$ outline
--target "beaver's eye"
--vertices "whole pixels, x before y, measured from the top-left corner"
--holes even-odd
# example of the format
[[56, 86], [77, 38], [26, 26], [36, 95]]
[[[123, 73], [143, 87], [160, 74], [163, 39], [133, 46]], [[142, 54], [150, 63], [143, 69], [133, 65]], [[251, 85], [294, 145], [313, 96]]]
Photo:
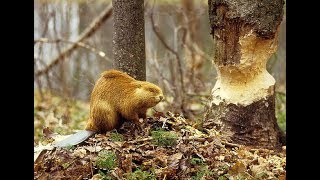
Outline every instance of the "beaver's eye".
[[155, 90], [151, 88], [146, 89], [151, 92], [155, 92]]

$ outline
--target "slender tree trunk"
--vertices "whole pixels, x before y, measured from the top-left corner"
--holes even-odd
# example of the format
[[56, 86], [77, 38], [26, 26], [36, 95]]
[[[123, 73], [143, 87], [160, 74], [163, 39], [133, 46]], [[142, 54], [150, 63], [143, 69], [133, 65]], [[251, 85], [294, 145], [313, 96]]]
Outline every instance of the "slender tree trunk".
[[199, 84], [199, 80], [203, 78], [202, 72], [202, 68], [204, 64], [204, 59], [197, 50], [202, 48], [202, 44], [200, 36], [201, 36], [200, 27], [201, 26], [200, 21], [199, 15], [197, 12], [196, 4], [195, 3], [199, 0], [181, 0], [181, 4], [184, 12], [180, 13], [179, 19], [186, 25], [187, 31], [185, 39], [184, 38], [185, 44], [184, 49], [186, 64], [187, 73], [189, 77], [190, 82], [188, 86], [194, 88], [195, 92], [199, 92], [201, 90]]
[[283, 10], [284, 0], [208, 0], [211, 29], [211, 33], [215, 41], [216, 48], [213, 62], [218, 72], [218, 79], [212, 91], [212, 97], [211, 108], [208, 113], [219, 115], [214, 117], [222, 123], [222, 132], [231, 142], [257, 147], [273, 149], [281, 147], [282, 136], [275, 117], [275, 96], [274, 92], [275, 84], [275, 79], [267, 72], [266, 67], [267, 61], [277, 48], [277, 37], [279, 28], [283, 15]]
[[145, 50], [145, 44], [144, 21], [144, 0], [112, 0], [113, 7], [114, 11], [114, 29], [113, 44], [114, 64], [114, 68], [128, 73], [130, 75], [139, 80], [146, 80], [146, 73]]

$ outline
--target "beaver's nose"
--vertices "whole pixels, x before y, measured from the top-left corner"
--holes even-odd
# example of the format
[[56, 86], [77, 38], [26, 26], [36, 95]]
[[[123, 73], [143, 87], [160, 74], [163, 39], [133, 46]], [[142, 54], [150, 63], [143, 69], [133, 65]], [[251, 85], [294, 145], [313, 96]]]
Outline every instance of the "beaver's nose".
[[160, 100], [163, 100], [164, 97], [161, 95], [159, 96]]

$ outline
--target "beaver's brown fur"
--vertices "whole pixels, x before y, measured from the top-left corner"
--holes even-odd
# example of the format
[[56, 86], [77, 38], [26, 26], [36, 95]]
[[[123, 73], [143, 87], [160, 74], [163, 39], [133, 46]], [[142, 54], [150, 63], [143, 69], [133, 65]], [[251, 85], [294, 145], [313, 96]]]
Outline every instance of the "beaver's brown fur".
[[139, 124], [139, 118], [146, 118], [146, 113], [147, 109], [152, 107], [159, 103], [163, 98], [162, 90], [157, 86], [149, 82], [136, 80], [125, 73], [115, 70], [109, 70], [102, 73], [100, 78], [97, 81], [92, 92], [90, 102], [90, 113], [88, 122], [86, 128], [86, 130], [102, 133], [113, 129], [117, 127], [125, 120], [129, 120]]

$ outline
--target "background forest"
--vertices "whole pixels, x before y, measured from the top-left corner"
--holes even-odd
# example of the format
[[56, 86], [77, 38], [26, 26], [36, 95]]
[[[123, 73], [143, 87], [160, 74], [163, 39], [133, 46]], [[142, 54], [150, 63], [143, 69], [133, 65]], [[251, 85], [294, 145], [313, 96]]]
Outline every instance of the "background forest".
[[[90, 24], [108, 5], [111, 1], [38, 1], [34, 2], [34, 64], [35, 72], [45, 69], [56, 58], [60, 61], [42, 75], [35, 75], [34, 85], [35, 95], [35, 134], [37, 140], [43, 127], [50, 126], [46, 120], [49, 116], [56, 119], [50, 124], [61, 133], [70, 133], [63, 131], [64, 127], [73, 124], [75, 129], [83, 129], [88, 112], [88, 103], [90, 94], [95, 82], [102, 72], [112, 68], [113, 57], [112, 48], [112, 35], [113, 31], [112, 16], [103, 23], [90, 37], [86, 39], [69, 54], [63, 57], [58, 57], [66, 48], [75, 44], [79, 36]], [[155, 1], [147, 0], [145, 4], [145, 24], [147, 80], [160, 86], [163, 90], [167, 100], [156, 107], [157, 111], [169, 111], [181, 113], [191, 119], [201, 119], [205, 110], [206, 102], [215, 83], [216, 71], [212, 63], [214, 48], [210, 32], [207, 1], [203, 0], [159, 0]], [[285, 104], [286, 70], [286, 20], [285, 15], [280, 26], [279, 45], [277, 52], [268, 60], [267, 69], [276, 80], [277, 104], [277, 117], [281, 128], [285, 131]], [[183, 75], [183, 82], [181, 84], [180, 69]], [[177, 53], [180, 63], [176, 63]]]
[[[202, 124], [211, 98], [211, 92], [216, 82], [217, 72], [212, 62], [215, 55], [214, 41], [211, 34], [208, 13], [208, 0], [144, 0], [146, 69], [146, 79], [162, 88], [165, 99], [156, 106], [148, 111], [144, 126], [145, 133], [138, 134], [124, 125], [125, 132], [110, 131], [103, 135], [99, 134], [87, 140], [85, 146], [73, 146], [65, 148], [47, 149], [53, 139], [77, 132], [85, 127], [89, 114], [90, 95], [96, 81], [102, 72], [113, 68], [113, 15], [110, 10], [111, 0], [80, 0], [76, 1], [42, 0], [34, 0], [34, 145], [35, 149], [34, 170], [35, 179], [65, 178], [74, 179], [185, 179], [286, 179], [286, 145], [282, 146], [279, 151], [250, 148], [230, 142], [223, 138], [219, 130]], [[284, 8], [284, 15], [280, 26], [277, 50], [268, 61], [267, 70], [276, 80], [275, 92], [276, 115], [279, 127], [285, 132], [286, 128], [286, 17]]]

